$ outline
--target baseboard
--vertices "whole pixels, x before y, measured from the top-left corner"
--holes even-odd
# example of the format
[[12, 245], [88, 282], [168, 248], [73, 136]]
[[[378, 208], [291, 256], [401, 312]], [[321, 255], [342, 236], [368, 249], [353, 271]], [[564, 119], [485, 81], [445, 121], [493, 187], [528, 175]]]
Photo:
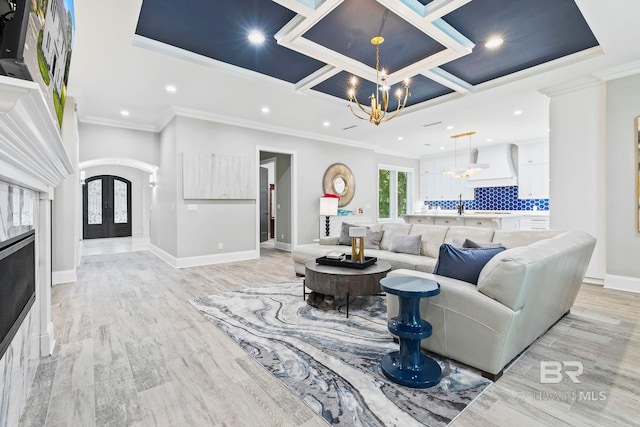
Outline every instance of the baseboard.
[[604, 283], [604, 279], [600, 278], [586, 277], [584, 277], [583, 282], [584, 283], [603, 286], [605, 282]]
[[179, 258], [175, 257], [154, 245], [150, 244], [150, 251], [173, 267], [176, 268], [182, 268], [224, 263], [241, 261], [259, 258], [259, 252], [254, 250], [217, 254], [204, 255], [200, 256]]
[[275, 241], [274, 245], [275, 249], [281, 250], [289, 252], [293, 251], [292, 250], [292, 245], [289, 243], [287, 243]]
[[76, 269], [71, 270], [61, 271], [52, 271], [52, 285], [56, 286], [54, 285], [65, 283], [75, 282], [77, 279]]
[[614, 275], [606, 274], [604, 282], [604, 288], [609, 289], [640, 293], [640, 278], [631, 277]]
[[177, 268], [177, 258], [156, 246], [150, 243], [149, 246], [149, 250], [154, 254], [171, 266], [175, 268]]

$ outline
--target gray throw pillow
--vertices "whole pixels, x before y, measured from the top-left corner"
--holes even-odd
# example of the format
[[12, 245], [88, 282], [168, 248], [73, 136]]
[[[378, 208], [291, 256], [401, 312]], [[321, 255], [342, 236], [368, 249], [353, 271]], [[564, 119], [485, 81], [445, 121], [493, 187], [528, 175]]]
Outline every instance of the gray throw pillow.
[[365, 249], [380, 249], [380, 243], [383, 237], [384, 231], [371, 231], [371, 229], [367, 228], [364, 244]]
[[409, 254], [420, 255], [421, 241], [422, 235], [419, 234], [415, 235], [399, 235], [397, 234], [392, 236], [392, 238], [389, 250], [392, 252], [401, 253], [405, 253]]
[[342, 245], [351, 246], [351, 238], [349, 235], [349, 228], [354, 227], [356, 227], [356, 225], [351, 224], [344, 222], [342, 222], [341, 227], [340, 239], [339, 240], [338, 245]]
[[480, 249], [497, 248], [502, 247], [504, 246], [500, 243], [496, 242], [477, 242], [467, 239], [465, 239], [464, 244], [463, 242], [462, 248], [482, 248]]

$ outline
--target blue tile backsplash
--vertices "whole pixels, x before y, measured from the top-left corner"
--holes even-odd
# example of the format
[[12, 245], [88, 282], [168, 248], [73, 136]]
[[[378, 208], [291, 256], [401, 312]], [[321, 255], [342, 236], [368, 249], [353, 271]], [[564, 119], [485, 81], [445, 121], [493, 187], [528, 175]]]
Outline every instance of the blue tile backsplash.
[[[518, 186], [506, 186], [504, 187], [497, 187], [475, 188], [474, 193], [475, 200], [462, 200], [466, 210], [532, 210], [535, 205], [539, 211], [549, 211], [549, 199], [518, 199]], [[445, 200], [443, 201], [425, 201], [424, 205], [438, 206], [442, 209], [447, 210], [456, 210], [459, 200]]]

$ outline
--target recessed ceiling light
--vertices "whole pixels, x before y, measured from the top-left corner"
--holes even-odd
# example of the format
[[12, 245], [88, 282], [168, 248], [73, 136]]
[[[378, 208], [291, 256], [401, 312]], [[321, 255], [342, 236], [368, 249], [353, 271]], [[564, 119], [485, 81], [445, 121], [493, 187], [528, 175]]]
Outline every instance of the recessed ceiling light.
[[397, 139], [398, 141], [402, 141], [404, 138], [401, 136], [400, 135]]
[[330, 126], [330, 122], [328, 121], [324, 121], [323, 124], [324, 127], [328, 127]]
[[261, 112], [265, 114], [269, 113], [270, 112], [270, 108], [266, 106], [264, 106], [261, 108]]
[[175, 93], [177, 90], [176, 86], [172, 85], [166, 85], [165, 88], [166, 92], [171, 93]]
[[120, 113], [122, 116], [126, 117], [130, 116], [130, 112], [126, 110], [121, 110]]
[[450, 125], [445, 128], [448, 130], [452, 130], [454, 127]]
[[257, 30], [252, 30], [248, 35], [248, 40], [253, 44], [259, 45], [260, 44], [264, 43], [265, 39], [265, 37], [263, 33]]
[[494, 141], [490, 138], [487, 138], [486, 141], [487, 142], [491, 142]]
[[501, 37], [497, 36], [493, 36], [489, 38], [485, 44], [485, 47], [489, 49], [494, 49], [502, 45], [504, 41]]
[[442, 146], [441, 145], [440, 150], [444, 150], [445, 148], [446, 147]]
[[514, 111], [513, 114], [513, 115], [517, 115], [515, 116], [523, 114], [523, 111], [518, 109]]

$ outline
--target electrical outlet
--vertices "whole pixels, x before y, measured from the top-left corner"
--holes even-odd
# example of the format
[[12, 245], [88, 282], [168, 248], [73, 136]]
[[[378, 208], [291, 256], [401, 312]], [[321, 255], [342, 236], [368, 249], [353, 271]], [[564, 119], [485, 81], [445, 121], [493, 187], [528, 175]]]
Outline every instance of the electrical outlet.
[[220, 250], [223, 249], [223, 243], [219, 243], [218, 245], [218, 249]]

